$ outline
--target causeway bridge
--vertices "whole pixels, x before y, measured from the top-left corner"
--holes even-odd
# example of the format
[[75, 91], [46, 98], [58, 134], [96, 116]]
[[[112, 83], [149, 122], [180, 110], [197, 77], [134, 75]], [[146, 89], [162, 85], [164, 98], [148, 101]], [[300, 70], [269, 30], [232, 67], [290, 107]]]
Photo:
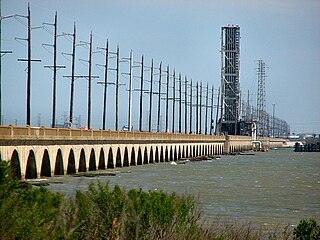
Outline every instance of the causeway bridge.
[[[227, 154], [235, 152], [251, 150], [253, 146], [251, 136], [245, 136], [190, 134], [151, 132], [90, 130], [65, 128], [26, 127], [10, 126], [0, 126], [0, 161], [10, 161], [11, 174], [18, 179], [28, 179], [61, 175], [112, 168], [117, 168], [147, 164], [151, 164], [174, 161], [183, 158], [187, 158], [205, 155], [216, 155]], [[259, 140], [265, 145], [271, 148], [283, 146], [283, 139], [271, 138], [264, 137]]]

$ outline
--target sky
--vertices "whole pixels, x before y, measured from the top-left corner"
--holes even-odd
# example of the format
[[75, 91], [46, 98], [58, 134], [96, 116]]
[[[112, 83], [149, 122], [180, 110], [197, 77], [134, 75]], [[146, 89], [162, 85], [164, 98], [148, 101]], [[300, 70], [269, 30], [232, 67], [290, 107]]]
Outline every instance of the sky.
[[[215, 87], [215, 103], [217, 99], [217, 91], [221, 81], [220, 71], [221, 67], [220, 41], [221, 27], [229, 25], [239, 25], [241, 29], [240, 56], [240, 86], [243, 98], [250, 90], [250, 103], [256, 107], [257, 89], [256, 60], [261, 59], [267, 64], [266, 93], [267, 112], [272, 113], [272, 104], [275, 104], [276, 116], [287, 121], [293, 133], [320, 133], [320, 40], [320, 0], [265, 0], [261, 1], [251, 0], [133, 0], [67, 0], [30, 0], [32, 26], [36, 27], [46, 23], [53, 23], [55, 10], [58, 14], [58, 33], [72, 33], [74, 21], [77, 27], [76, 75], [88, 75], [88, 65], [84, 60], [88, 60], [88, 46], [79, 43], [88, 42], [91, 30], [93, 35], [93, 64], [92, 73], [100, 78], [92, 81], [92, 128], [97, 129], [102, 128], [102, 109], [103, 87], [95, 82], [104, 80], [104, 70], [96, 64], [104, 64], [104, 55], [98, 51], [98, 47], [104, 47], [108, 37], [110, 50], [114, 52], [119, 44], [121, 58], [128, 58], [131, 49], [137, 66], [143, 53], [146, 66], [150, 66], [152, 58], [157, 68], [162, 61], [164, 70], [169, 64], [171, 75], [173, 70], [190, 80], [198, 81]], [[27, 64], [16, 59], [27, 57], [27, 42], [14, 39], [27, 37], [26, 19], [20, 17], [2, 19], [2, 51], [9, 50], [13, 52], [2, 57], [2, 112], [4, 125], [13, 124], [26, 125], [26, 86]], [[50, 125], [52, 112], [52, 85], [53, 71], [44, 67], [53, 63], [52, 47], [43, 47], [43, 44], [53, 44], [52, 26], [32, 29], [32, 58], [42, 60], [32, 64], [31, 108], [31, 125]], [[61, 123], [69, 113], [70, 81], [62, 76], [71, 74], [71, 57], [63, 53], [72, 53], [72, 40], [66, 36], [59, 36], [58, 41], [58, 64], [67, 67], [58, 71], [57, 84], [57, 122]], [[87, 121], [87, 80], [77, 79], [75, 85], [75, 96], [74, 115], [84, 127]], [[124, 84], [120, 88], [119, 127], [126, 125], [128, 116], [128, 81], [129, 63], [120, 62], [120, 83]], [[14, 14], [27, 15], [28, 0], [2, 0], [2, 17]], [[111, 84], [108, 88], [107, 128], [114, 129], [115, 89]], [[139, 92], [133, 92], [133, 128], [138, 129], [139, 111]], [[145, 92], [144, 97], [143, 126], [146, 127], [148, 113], [149, 95]], [[140, 69], [136, 66], [133, 71], [133, 89], [138, 89]], [[156, 105], [152, 107], [152, 125], [156, 124]], [[109, 70], [109, 81], [113, 82], [115, 78], [115, 71]], [[165, 104], [162, 100], [161, 119], [164, 123]], [[147, 67], [145, 88], [149, 88], [148, 81], [150, 72]], [[110, 68], [115, 67], [115, 60], [110, 58]], [[169, 123], [173, 115], [170, 102]], [[153, 95], [153, 103], [157, 103], [157, 96]]]

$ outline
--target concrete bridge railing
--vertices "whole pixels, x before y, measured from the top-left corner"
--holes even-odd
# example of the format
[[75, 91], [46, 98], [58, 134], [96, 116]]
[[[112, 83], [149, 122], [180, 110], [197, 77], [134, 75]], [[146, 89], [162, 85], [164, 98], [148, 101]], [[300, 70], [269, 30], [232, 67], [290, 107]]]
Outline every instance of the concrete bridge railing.
[[224, 136], [207, 135], [191, 134], [167, 133], [159, 132], [140, 132], [132, 131], [92, 130], [64, 128], [48, 128], [42, 127], [38, 128], [32, 127], [0, 126], [0, 133], [1, 139], [6, 140], [12, 139], [51, 140], [160, 140], [172, 140], [177, 141], [181, 140], [188, 141], [198, 141], [196, 140], [205, 141], [226, 141]]

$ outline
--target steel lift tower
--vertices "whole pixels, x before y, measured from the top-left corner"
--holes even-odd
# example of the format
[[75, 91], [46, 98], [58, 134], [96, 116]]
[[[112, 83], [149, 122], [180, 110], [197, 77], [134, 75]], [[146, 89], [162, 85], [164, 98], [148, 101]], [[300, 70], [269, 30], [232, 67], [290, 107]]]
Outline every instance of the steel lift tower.
[[266, 65], [264, 61], [262, 60], [258, 60], [257, 63], [257, 73], [258, 82], [257, 103], [257, 134], [260, 136], [268, 136], [268, 116], [266, 110], [266, 92], [265, 88], [266, 70]]
[[221, 90], [221, 108], [220, 121], [219, 126], [220, 134], [222, 133], [232, 135], [239, 134], [239, 126], [238, 126], [240, 115], [240, 26], [226, 26], [221, 28]]

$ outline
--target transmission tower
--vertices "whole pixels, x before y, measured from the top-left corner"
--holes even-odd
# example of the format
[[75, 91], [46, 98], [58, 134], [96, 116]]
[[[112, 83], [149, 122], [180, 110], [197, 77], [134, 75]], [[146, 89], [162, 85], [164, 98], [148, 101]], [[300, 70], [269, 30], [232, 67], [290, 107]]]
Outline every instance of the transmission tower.
[[221, 28], [221, 88], [221, 110], [220, 129], [220, 133], [224, 133], [232, 135], [237, 134], [238, 130], [237, 130], [240, 112], [240, 45], [240, 26], [226, 26]]
[[258, 80], [257, 104], [257, 132], [259, 136], [267, 136], [268, 134], [267, 124], [266, 103], [265, 78], [266, 80], [266, 65], [264, 61], [262, 60], [258, 60], [257, 63], [257, 69], [256, 67], [257, 72], [256, 72]]

